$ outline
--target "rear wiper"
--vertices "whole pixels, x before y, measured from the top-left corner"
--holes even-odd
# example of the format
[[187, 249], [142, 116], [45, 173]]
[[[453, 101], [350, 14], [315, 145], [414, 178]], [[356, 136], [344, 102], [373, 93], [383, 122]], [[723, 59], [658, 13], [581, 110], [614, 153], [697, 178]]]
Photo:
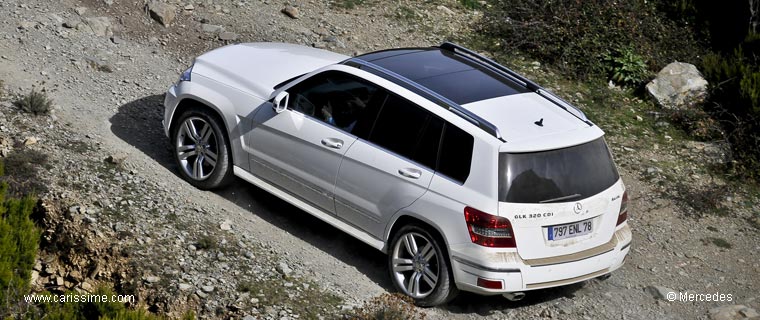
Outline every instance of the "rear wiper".
[[554, 198], [540, 201], [539, 203], [545, 203], [558, 202], [564, 200], [568, 200], [580, 197], [582, 195], [580, 194], [574, 194], [570, 195]]

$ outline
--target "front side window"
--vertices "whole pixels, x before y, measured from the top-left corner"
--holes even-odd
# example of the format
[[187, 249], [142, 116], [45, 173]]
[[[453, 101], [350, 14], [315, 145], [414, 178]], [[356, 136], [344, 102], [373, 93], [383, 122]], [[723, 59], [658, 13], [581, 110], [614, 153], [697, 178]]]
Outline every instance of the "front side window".
[[287, 90], [290, 96], [288, 108], [320, 120], [335, 127], [363, 138], [367, 136], [375, 119], [380, 106], [385, 99], [385, 92], [372, 84], [351, 75], [336, 71], [328, 71], [309, 78]]

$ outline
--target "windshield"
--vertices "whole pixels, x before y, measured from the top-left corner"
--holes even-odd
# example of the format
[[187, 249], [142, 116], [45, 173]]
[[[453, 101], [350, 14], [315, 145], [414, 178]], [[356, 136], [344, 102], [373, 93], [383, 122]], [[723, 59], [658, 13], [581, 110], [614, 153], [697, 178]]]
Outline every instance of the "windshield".
[[546, 151], [526, 153], [501, 153], [499, 159], [500, 178], [499, 183], [499, 201], [517, 203], [542, 203], [575, 201], [593, 196], [613, 185], [619, 178], [618, 173], [603, 137], [591, 142], [567, 148]]

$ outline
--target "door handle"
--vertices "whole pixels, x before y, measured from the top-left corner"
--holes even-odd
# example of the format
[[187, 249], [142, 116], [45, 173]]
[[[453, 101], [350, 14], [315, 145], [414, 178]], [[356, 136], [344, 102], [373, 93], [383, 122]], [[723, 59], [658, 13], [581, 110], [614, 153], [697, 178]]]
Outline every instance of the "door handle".
[[422, 175], [421, 171], [417, 169], [411, 168], [404, 168], [398, 170], [398, 173], [403, 176], [414, 179], [419, 179]]
[[326, 138], [321, 140], [321, 143], [325, 146], [330, 147], [328, 148], [338, 149], [342, 148], [343, 144], [343, 141], [339, 139], [335, 138]]

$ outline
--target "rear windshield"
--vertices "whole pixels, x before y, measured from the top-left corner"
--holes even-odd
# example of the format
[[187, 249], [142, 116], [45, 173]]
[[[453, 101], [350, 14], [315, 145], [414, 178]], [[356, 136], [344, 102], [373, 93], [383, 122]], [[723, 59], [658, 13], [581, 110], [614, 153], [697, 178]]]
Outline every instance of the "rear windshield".
[[620, 178], [603, 137], [591, 142], [571, 147], [547, 151], [524, 153], [501, 153], [499, 159], [500, 178], [499, 183], [499, 201], [517, 203], [544, 203], [577, 201], [597, 194], [613, 185]]

